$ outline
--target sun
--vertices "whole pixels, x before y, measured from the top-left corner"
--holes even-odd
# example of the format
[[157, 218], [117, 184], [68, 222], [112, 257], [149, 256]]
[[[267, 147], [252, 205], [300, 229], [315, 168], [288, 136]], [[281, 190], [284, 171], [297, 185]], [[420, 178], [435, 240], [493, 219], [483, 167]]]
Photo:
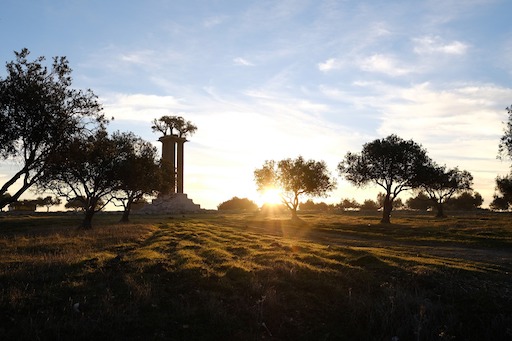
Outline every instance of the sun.
[[264, 204], [273, 205], [277, 205], [282, 203], [281, 194], [280, 190], [276, 188], [268, 188], [263, 192], [262, 197], [262, 201]]

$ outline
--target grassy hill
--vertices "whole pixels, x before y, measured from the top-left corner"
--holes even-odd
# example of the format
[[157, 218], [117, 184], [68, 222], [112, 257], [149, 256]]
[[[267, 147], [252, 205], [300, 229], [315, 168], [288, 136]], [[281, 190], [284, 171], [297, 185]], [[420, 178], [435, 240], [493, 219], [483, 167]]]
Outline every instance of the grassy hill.
[[133, 216], [131, 224], [117, 225], [118, 215], [106, 214], [97, 217], [93, 231], [75, 230], [81, 217], [67, 214], [40, 214], [29, 216], [0, 216], [0, 339], [55, 340], [63, 339], [242, 340], [391, 340], [395, 337], [402, 340], [512, 340], [512, 227], [510, 215], [486, 213], [459, 216], [438, 220], [426, 215], [402, 214], [393, 217], [393, 225], [380, 225], [378, 216], [355, 213], [335, 214], [301, 213], [302, 223], [291, 222], [287, 216], [265, 216], [253, 213], [237, 214], [206, 213], [186, 216]]

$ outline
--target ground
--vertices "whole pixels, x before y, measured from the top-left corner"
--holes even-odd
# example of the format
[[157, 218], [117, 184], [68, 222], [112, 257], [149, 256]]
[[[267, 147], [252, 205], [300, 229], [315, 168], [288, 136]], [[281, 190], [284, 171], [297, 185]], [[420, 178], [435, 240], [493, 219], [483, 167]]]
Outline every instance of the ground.
[[245, 340], [451, 340], [512, 340], [512, 215], [478, 211], [437, 219], [425, 214], [399, 212], [393, 216], [391, 225], [381, 225], [377, 214], [300, 212], [301, 221], [291, 221], [287, 215], [263, 215], [259, 213], [210, 213], [170, 216], [134, 216], [131, 224], [119, 225], [117, 214], [105, 214], [98, 216], [92, 231], [75, 230], [81, 217], [67, 214], [39, 214], [31, 216], [0, 216], [0, 339], [80, 339]]

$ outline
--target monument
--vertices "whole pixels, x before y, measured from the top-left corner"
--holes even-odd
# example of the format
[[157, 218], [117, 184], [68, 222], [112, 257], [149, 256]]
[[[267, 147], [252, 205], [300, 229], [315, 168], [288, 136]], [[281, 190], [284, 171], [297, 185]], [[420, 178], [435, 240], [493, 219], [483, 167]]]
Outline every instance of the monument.
[[[197, 212], [201, 210], [200, 205], [194, 203], [184, 192], [184, 144], [188, 141], [186, 138], [187, 134], [192, 134], [197, 128], [189, 121], [185, 121], [183, 117], [175, 116], [164, 116], [159, 119], [153, 121], [153, 131], [157, 131], [164, 134], [158, 139], [162, 144], [162, 151], [161, 166], [169, 172], [169, 178], [165, 180], [167, 185], [165, 190], [159, 193], [158, 197], [149, 204], [141, 209], [141, 213], [168, 214], [193, 212]], [[179, 133], [174, 135], [174, 129]], [[166, 133], [170, 130], [170, 134]]]

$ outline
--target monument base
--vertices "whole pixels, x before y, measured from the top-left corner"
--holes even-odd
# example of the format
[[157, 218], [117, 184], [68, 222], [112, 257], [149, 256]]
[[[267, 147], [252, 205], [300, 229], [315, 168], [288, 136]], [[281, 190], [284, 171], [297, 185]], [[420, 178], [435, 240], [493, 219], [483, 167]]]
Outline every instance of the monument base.
[[153, 200], [151, 204], [148, 204], [138, 211], [141, 214], [173, 214], [188, 213], [197, 212], [201, 211], [200, 205], [196, 204], [190, 199], [189, 199], [185, 193], [174, 193], [160, 196], [156, 199]]

